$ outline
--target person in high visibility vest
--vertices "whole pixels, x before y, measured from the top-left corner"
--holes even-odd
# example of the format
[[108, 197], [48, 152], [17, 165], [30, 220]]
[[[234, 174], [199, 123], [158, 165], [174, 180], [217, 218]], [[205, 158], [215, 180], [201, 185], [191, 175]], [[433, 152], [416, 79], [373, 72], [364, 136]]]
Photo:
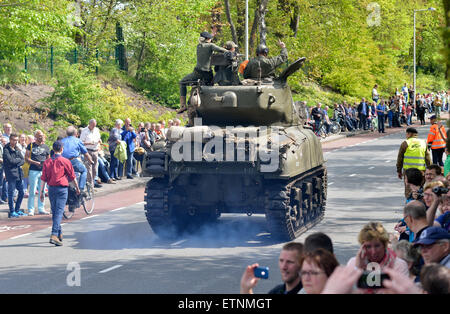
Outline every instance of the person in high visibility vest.
[[446, 143], [447, 136], [445, 128], [437, 118], [434, 115], [430, 117], [431, 127], [427, 139], [427, 144], [430, 149], [431, 147], [433, 163], [443, 167], [444, 165], [442, 158], [445, 151]]
[[[426, 169], [431, 163], [431, 158], [425, 141], [418, 138], [418, 132], [416, 128], [410, 127], [406, 129], [406, 140], [401, 144], [398, 155], [396, 165], [398, 177], [399, 179], [403, 179], [403, 175], [405, 170], [411, 168], [416, 168], [424, 173]], [[411, 192], [408, 185], [405, 182], [405, 197], [409, 196]]]

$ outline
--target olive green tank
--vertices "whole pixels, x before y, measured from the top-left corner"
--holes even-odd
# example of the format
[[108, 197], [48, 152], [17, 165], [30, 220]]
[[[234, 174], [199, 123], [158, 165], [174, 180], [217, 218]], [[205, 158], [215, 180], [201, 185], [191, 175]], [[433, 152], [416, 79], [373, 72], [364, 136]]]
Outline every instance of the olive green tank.
[[245, 81], [244, 85], [230, 86], [193, 86], [190, 99], [191, 108], [195, 108], [195, 125], [188, 127], [172, 127], [168, 130], [166, 142], [158, 142], [145, 158], [144, 175], [152, 177], [146, 186], [145, 211], [148, 222], [155, 233], [161, 237], [171, 237], [197, 229], [203, 224], [217, 220], [222, 213], [265, 214], [269, 231], [273, 237], [282, 240], [292, 240], [319, 222], [324, 217], [327, 185], [327, 174], [320, 141], [310, 129], [304, 127], [304, 111], [293, 103], [291, 92], [286, 79], [301, 67], [304, 57], [293, 63], [278, 78], [259, 81]]

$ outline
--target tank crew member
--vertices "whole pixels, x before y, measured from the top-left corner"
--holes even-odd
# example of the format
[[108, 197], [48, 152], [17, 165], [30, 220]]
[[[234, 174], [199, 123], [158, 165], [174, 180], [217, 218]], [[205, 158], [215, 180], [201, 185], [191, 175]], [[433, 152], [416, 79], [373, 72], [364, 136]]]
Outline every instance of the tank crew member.
[[222, 86], [239, 85], [240, 81], [237, 73], [238, 69], [238, 55], [236, 51], [237, 45], [232, 41], [227, 41], [225, 45], [227, 52], [224, 53], [224, 57], [228, 65], [215, 66], [215, 74], [213, 83]]
[[273, 75], [275, 69], [283, 63], [287, 61], [288, 53], [286, 47], [284, 43], [278, 40], [278, 45], [282, 48], [279, 56], [269, 58], [267, 57], [269, 50], [267, 46], [261, 44], [257, 48], [257, 57], [250, 60], [244, 71], [244, 78], [247, 79], [259, 80]]
[[200, 35], [199, 42], [197, 46], [197, 63], [195, 68], [193, 72], [184, 77], [180, 82], [180, 108], [176, 113], [181, 113], [187, 110], [186, 103], [187, 85], [189, 81], [193, 81], [202, 80], [204, 84], [211, 85], [213, 80], [213, 74], [211, 70], [211, 57], [213, 52], [220, 52], [224, 53], [228, 51], [227, 50], [212, 43], [211, 42], [213, 35], [207, 32], [202, 32]]

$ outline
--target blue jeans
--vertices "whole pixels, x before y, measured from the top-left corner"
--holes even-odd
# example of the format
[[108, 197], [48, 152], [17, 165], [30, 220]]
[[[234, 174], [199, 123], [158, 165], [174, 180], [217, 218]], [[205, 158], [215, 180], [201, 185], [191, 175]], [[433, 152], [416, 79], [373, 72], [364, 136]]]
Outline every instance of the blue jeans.
[[384, 132], [385, 130], [385, 118], [384, 114], [380, 114], [379, 112], [378, 117], [378, 131], [380, 132]]
[[80, 190], [83, 191], [86, 184], [87, 178], [87, 170], [83, 163], [78, 159], [76, 158], [71, 160], [72, 166], [73, 164], [74, 171], [79, 173], [80, 174], [79, 181], [78, 180]]
[[119, 171], [119, 160], [115, 157], [114, 156], [114, 152], [111, 153], [111, 151], [110, 151], [111, 155], [110, 170], [109, 176], [112, 178], [116, 178], [116, 180], [119, 176], [118, 169]]
[[133, 152], [130, 152], [127, 148], [127, 153], [126, 168], [126, 172], [127, 176], [132, 176], [133, 170], [133, 162], [134, 156]]
[[[30, 187], [29, 191], [28, 204], [27, 203], [29, 213], [34, 213], [35, 209], [35, 201], [36, 191], [40, 192], [41, 184], [41, 179], [42, 171], [30, 170], [28, 180], [29, 178], [29, 187]], [[41, 213], [45, 211], [44, 206], [44, 202], [42, 202], [40, 198], [40, 194], [38, 194], [38, 211]]]
[[1, 200], [6, 201], [7, 199], [7, 194], [6, 179], [4, 179], [3, 167], [0, 167], [0, 196]]
[[104, 162], [102, 158], [99, 157], [98, 160], [98, 167], [97, 174], [98, 172], [98, 177], [104, 180], [105, 180], [105, 182], [109, 181], [111, 178], [108, 173]]
[[[10, 179], [12, 180], [8, 180], [8, 203], [11, 215], [14, 212], [18, 212], [20, 209], [21, 205], [24, 195], [23, 184], [21, 179], [18, 180], [14, 179]], [[14, 205], [14, 193], [17, 188], [18, 192], [18, 195], [17, 200], [15, 206]]]
[[61, 235], [61, 222], [63, 215], [64, 209], [66, 205], [68, 194], [68, 187], [54, 186], [48, 186], [49, 194], [49, 198], [51, 207], [52, 215], [52, 229], [51, 234], [57, 236]]

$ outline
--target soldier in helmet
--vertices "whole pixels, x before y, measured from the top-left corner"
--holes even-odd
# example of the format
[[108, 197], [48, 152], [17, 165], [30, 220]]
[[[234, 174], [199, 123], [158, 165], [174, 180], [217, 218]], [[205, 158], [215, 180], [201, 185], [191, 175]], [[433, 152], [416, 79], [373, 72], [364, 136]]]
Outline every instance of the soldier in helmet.
[[273, 75], [276, 68], [287, 60], [288, 54], [286, 47], [284, 43], [280, 41], [277, 42], [281, 48], [281, 52], [279, 56], [275, 57], [267, 57], [269, 50], [266, 46], [261, 44], [257, 48], [257, 57], [250, 60], [244, 71], [244, 78], [247, 79], [260, 80]]
[[207, 85], [211, 85], [213, 80], [213, 74], [211, 70], [211, 56], [214, 51], [223, 53], [227, 52], [227, 50], [216, 45], [211, 42], [213, 35], [207, 32], [202, 32], [199, 39], [199, 43], [197, 46], [197, 63], [195, 68], [193, 72], [184, 77], [180, 82], [180, 104], [181, 106], [177, 113], [181, 113], [187, 110], [186, 103], [187, 85], [189, 81], [194, 81], [201, 80]]

